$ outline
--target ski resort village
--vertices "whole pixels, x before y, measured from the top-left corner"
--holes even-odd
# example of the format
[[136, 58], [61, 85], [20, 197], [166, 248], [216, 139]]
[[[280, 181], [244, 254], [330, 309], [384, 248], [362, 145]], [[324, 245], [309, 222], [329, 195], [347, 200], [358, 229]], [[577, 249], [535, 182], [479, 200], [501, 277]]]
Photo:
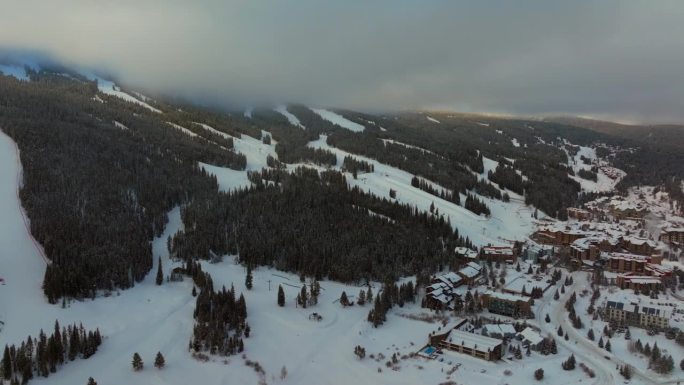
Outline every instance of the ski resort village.
[[140, 384], [393, 384], [471, 385], [476, 384], [677, 384], [684, 381], [684, 211], [681, 178], [655, 183], [639, 142], [556, 122], [422, 111], [382, 115], [300, 105], [285, 105], [225, 113], [151, 98], [84, 71], [69, 72], [25, 64], [0, 66], [0, 304], [0, 384], [101, 385]]

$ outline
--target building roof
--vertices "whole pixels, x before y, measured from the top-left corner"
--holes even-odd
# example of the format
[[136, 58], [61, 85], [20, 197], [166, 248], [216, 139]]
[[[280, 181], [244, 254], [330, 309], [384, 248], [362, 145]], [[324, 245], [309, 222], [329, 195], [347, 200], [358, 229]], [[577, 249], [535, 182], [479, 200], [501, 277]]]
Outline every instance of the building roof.
[[529, 302], [530, 298], [519, 295], [512, 294], [506, 293], [496, 292], [489, 290], [483, 293], [483, 294], [489, 296], [493, 298], [501, 299], [511, 301], [518, 301]]
[[504, 246], [487, 246], [483, 248], [483, 252], [487, 254], [494, 255], [510, 255], [510, 256], [514, 255], [514, 251], [512, 247]]
[[463, 346], [478, 351], [491, 351], [502, 344], [501, 340], [471, 333], [462, 331], [453, 328], [446, 337], [445, 341], [455, 345]]
[[631, 312], [657, 316], [665, 318], [670, 318], [672, 314], [672, 307], [658, 302], [655, 300], [649, 298], [628, 293], [624, 291], [621, 291], [607, 297], [606, 307]]
[[454, 251], [455, 251], [455, 253], [464, 257], [472, 259], [477, 258], [478, 254], [477, 251], [475, 251], [466, 247], [456, 247]]
[[529, 342], [533, 345], [536, 345], [543, 341], [544, 339], [541, 335], [529, 327], [526, 327], [525, 329], [521, 331], [518, 335], [525, 341], [525, 340]]
[[483, 332], [485, 329], [488, 334], [497, 333], [503, 335], [516, 334], [515, 328], [510, 324], [487, 324], [482, 326]]

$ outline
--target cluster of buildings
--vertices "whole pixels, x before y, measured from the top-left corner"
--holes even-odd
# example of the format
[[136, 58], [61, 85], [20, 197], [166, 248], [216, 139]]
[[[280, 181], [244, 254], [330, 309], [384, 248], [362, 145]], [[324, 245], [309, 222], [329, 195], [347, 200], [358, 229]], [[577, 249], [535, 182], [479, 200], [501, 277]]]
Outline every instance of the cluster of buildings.
[[434, 277], [431, 284], [426, 287], [426, 296], [425, 298], [427, 307], [436, 310], [453, 310], [456, 298], [462, 296], [455, 290], [462, 285], [472, 285], [476, 283], [481, 274], [482, 266], [472, 261], [465, 264], [466, 265], [456, 272], [450, 272], [446, 274]]
[[[577, 221], [569, 223], [561, 227], [552, 225], [541, 227], [534, 236], [537, 240], [544, 243], [556, 246], [561, 250], [565, 250], [573, 262], [581, 266], [592, 268], [601, 268], [609, 284], [614, 284], [623, 289], [644, 290], [651, 290], [661, 285], [662, 279], [672, 274], [671, 268], [662, 264], [664, 244], [645, 237], [630, 235], [635, 233], [644, 234], [633, 224]], [[585, 212], [586, 210], [576, 209], [571, 212]]]
[[652, 299], [642, 296], [633, 295], [623, 291], [621, 291], [608, 297], [604, 309], [604, 315], [610, 320], [622, 326], [635, 326], [643, 328], [652, 328], [661, 330], [669, 327], [669, 321], [676, 312], [676, 305], [662, 300]]
[[489, 361], [500, 360], [505, 352], [504, 345], [506, 341], [517, 339], [525, 346], [529, 346], [531, 350], [540, 350], [544, 339], [539, 333], [528, 327], [518, 333], [513, 325], [508, 323], [483, 325], [479, 332], [466, 319], [457, 319], [450, 324], [433, 333], [429, 337], [429, 345], [435, 348], [445, 349]]

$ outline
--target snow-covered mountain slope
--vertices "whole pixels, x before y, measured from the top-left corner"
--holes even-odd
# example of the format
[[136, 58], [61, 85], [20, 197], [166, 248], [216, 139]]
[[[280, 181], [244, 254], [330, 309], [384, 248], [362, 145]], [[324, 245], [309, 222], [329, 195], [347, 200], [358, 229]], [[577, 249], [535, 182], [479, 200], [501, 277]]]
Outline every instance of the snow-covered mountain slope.
[[[257, 171], [267, 167], [267, 158], [269, 155], [276, 159], [279, 157], [275, 151], [276, 140], [272, 140], [270, 145], [264, 144], [263, 141], [253, 138], [247, 135], [243, 135], [239, 138], [229, 135], [203, 123], [195, 123], [212, 132], [227, 138], [232, 138], [235, 151], [245, 155], [247, 159], [247, 165], [245, 170], [243, 171], [201, 163], [200, 166], [208, 172], [216, 176], [219, 186], [222, 191], [229, 191], [234, 189], [252, 186], [247, 177], [247, 171]], [[268, 132], [262, 131], [262, 135], [270, 135]]]
[[361, 132], [365, 130], [365, 127], [362, 125], [351, 121], [345, 118], [341, 115], [329, 110], [316, 108], [312, 108], [310, 109], [321, 117], [321, 118], [341, 127], [349, 130], [355, 132]]
[[306, 128], [304, 127], [296, 116], [287, 110], [287, 107], [284, 105], [278, 105], [274, 110], [274, 111], [279, 113], [287, 118], [288, 121], [291, 125], [304, 129]]
[[141, 95], [140, 99], [137, 98], [121, 90], [113, 81], [105, 79], [88, 71], [81, 71], [81, 75], [92, 81], [97, 81], [99, 91], [108, 95], [117, 97], [131, 103], [137, 104], [153, 112], [162, 113], [162, 111], [146, 103], [145, 99], [149, 99]]
[[[597, 177], [597, 181], [588, 180], [575, 175], [569, 177], [581, 184], [581, 190], [591, 192], [601, 192], [612, 191], [615, 187], [626, 174], [624, 171], [611, 166], [608, 162], [600, 159], [596, 154], [595, 148], [583, 146], [579, 146], [579, 151], [573, 157], [568, 153], [569, 163], [575, 173], [582, 169], [589, 170], [594, 166], [598, 168]], [[590, 160], [591, 164], [584, 164], [583, 157]]]
[[[459, 230], [459, 234], [469, 238], [475, 245], [500, 244], [508, 240], [523, 240], [533, 232], [535, 228], [532, 216], [534, 209], [525, 205], [523, 198], [511, 193], [511, 202], [507, 203], [500, 201], [481, 197], [490, 208], [492, 214], [489, 218], [477, 215], [459, 205], [442, 199], [412, 186], [411, 181], [414, 175], [402, 170], [381, 163], [373, 159], [350, 153], [328, 145], [324, 135], [319, 140], [309, 143], [310, 147], [330, 150], [337, 155], [337, 170], [341, 167], [344, 157], [350, 155], [373, 164], [375, 172], [360, 174], [356, 180], [350, 173], [346, 173], [348, 182], [380, 197], [388, 197], [390, 188], [397, 191], [397, 200], [402, 203], [409, 204], [427, 212], [431, 204], [450, 220], [452, 225]], [[490, 168], [496, 168], [496, 162], [492, 161], [487, 164]], [[461, 201], [465, 201], [465, 197], [461, 196]], [[443, 188], [433, 184], [436, 188]]]

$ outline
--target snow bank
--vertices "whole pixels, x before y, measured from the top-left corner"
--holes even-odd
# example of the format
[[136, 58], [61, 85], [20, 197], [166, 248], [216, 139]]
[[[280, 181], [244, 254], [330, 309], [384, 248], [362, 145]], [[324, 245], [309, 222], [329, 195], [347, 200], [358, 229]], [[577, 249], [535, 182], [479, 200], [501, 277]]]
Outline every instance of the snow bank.
[[353, 122], [334, 112], [327, 110], [323, 109], [311, 108], [311, 110], [317, 114], [322, 118], [336, 125], [354, 132], [361, 132], [365, 130], [365, 128], [363, 125]]

